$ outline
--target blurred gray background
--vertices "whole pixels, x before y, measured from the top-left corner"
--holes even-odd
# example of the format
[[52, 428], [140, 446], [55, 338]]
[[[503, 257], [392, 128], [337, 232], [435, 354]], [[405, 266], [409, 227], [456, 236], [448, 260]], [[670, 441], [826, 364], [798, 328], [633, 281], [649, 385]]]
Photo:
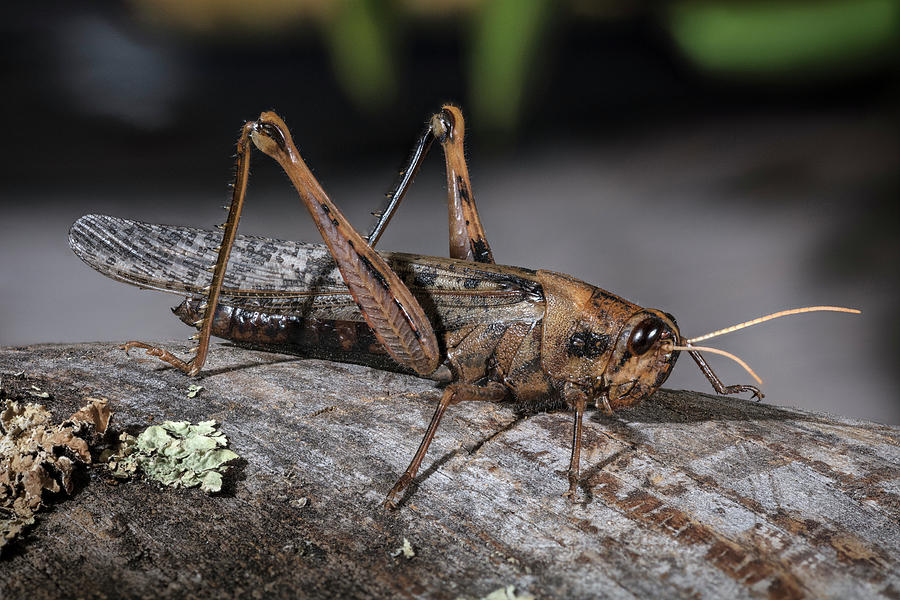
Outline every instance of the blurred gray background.
[[[893, 0], [806, 2], [674, 2], [656, 5], [626, 2], [477, 1], [393, 2], [371, 0], [228, 3], [198, 0], [136, 0], [117, 3], [47, 3], [6, 16], [1, 25], [4, 142], [0, 244], [0, 346], [72, 341], [185, 338], [192, 333], [167, 310], [179, 299], [112, 282], [83, 265], [67, 248], [67, 227], [81, 214], [96, 212], [155, 222], [209, 227], [221, 221], [239, 125], [269, 108], [285, 117], [304, 156], [329, 193], [361, 230], [367, 227], [427, 117], [445, 101], [457, 102], [466, 111], [468, 159], [482, 219], [498, 262], [566, 272], [645, 305], [673, 312], [686, 335], [695, 335], [781, 309], [818, 303], [861, 307], [863, 315], [813, 314], [773, 322], [709, 342], [745, 358], [765, 380], [766, 402], [900, 424], [897, 374], [900, 163], [898, 57], [900, 2]], [[430, 159], [379, 246], [383, 249], [447, 255], [447, 231], [442, 159]], [[241, 232], [314, 241], [317, 234], [276, 164], [257, 155]], [[691, 360], [682, 360], [666, 386], [711, 391]], [[709, 358], [727, 383], [749, 383], [749, 376], [725, 359]]]

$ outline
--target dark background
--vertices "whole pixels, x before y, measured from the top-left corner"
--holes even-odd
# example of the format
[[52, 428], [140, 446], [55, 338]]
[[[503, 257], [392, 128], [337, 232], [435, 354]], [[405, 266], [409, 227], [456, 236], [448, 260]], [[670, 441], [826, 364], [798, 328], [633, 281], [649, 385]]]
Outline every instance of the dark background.
[[[92, 211], [157, 222], [210, 226], [221, 221], [239, 125], [269, 108], [284, 116], [313, 171], [355, 224], [365, 229], [427, 117], [447, 100], [466, 111], [469, 165], [483, 221], [498, 262], [566, 272], [643, 304], [675, 313], [684, 333], [694, 335], [785, 308], [825, 303], [859, 307], [863, 315], [818, 314], [792, 317], [709, 342], [745, 358], [763, 376], [768, 401], [898, 424], [898, 204], [900, 181], [898, 53], [900, 2], [885, 0], [842, 2], [675, 2], [662, 4], [522, 1], [360, 2], [223, 2], [138, 0], [128, 3], [47, 3], [5, 16], [0, 25], [4, 127], [0, 264], [0, 344], [187, 337], [191, 332], [167, 311], [178, 299], [108, 281], [85, 266], [67, 249], [66, 228], [79, 216]], [[379, 246], [384, 249], [447, 255], [442, 160], [431, 158]], [[257, 155], [242, 232], [313, 241], [317, 235], [276, 164]], [[684, 360], [667, 385], [709, 391], [709, 386], [689, 360]], [[727, 383], [749, 383], [749, 377], [726, 359], [709, 358]]]

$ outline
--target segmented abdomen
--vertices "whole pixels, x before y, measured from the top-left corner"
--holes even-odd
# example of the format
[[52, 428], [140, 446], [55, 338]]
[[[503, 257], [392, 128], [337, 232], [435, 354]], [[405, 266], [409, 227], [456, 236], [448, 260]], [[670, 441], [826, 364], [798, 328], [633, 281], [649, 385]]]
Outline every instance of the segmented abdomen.
[[[212, 331], [212, 335], [255, 348], [325, 359], [362, 364], [408, 372], [391, 359], [365, 321], [334, 320], [275, 314], [221, 304], [215, 310]], [[185, 323], [192, 324], [202, 317], [199, 300], [187, 299], [172, 311]]]

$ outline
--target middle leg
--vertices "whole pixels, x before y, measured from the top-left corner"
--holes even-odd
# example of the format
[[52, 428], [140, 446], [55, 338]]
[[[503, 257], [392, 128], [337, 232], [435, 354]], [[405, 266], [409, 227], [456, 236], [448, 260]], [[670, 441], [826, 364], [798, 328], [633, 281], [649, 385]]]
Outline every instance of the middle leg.
[[567, 381], [564, 390], [564, 394], [567, 404], [574, 409], [575, 415], [572, 446], [569, 469], [567, 473], [569, 488], [564, 495], [572, 502], [575, 498], [580, 470], [580, 459], [582, 440], [582, 426], [583, 416], [587, 401], [587, 395], [582, 388]]
[[507, 397], [508, 391], [501, 383], [492, 382], [482, 386], [472, 384], [454, 383], [446, 387], [429, 425], [412, 460], [406, 470], [387, 495], [383, 504], [387, 508], [392, 509], [397, 507], [397, 497], [414, 479], [432, 441], [438, 426], [447, 408], [463, 401], [484, 401], [499, 402]]
[[388, 194], [388, 203], [384, 209], [374, 214], [376, 221], [366, 239], [373, 248], [377, 243], [411, 184], [434, 140], [440, 143], [444, 153], [447, 177], [450, 256], [454, 258], [493, 264], [494, 260], [475, 203], [464, 151], [465, 122], [460, 109], [452, 105], [445, 105], [440, 112], [432, 116], [414, 148], [398, 183], [392, 193]]

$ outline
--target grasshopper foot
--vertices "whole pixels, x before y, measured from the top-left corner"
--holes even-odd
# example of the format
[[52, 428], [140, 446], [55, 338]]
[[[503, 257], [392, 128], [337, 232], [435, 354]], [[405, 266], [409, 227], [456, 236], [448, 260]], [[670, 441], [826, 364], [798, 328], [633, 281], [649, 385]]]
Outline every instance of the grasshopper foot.
[[191, 376], [196, 375], [200, 370], [202, 364], [196, 364], [194, 359], [188, 362], [183, 361], [169, 352], [161, 348], [139, 341], [129, 341], [120, 347], [125, 350], [126, 354], [132, 349], [137, 348], [144, 349], [147, 355], [156, 357]]
[[129, 351], [135, 348], [144, 349], [146, 354], [150, 356], [161, 357], [167, 352], [160, 348], [138, 341], [130, 341], [121, 346], [127, 355]]
[[748, 389], [744, 390], [751, 392], [751, 399], [755, 399], [758, 402], [762, 400], [765, 396], [757, 387], [753, 386], [744, 386]]
[[386, 496], [382, 504], [383, 508], [387, 510], [393, 510], [398, 507], [399, 497], [401, 493], [409, 484], [413, 478], [408, 476], [408, 473], [404, 473], [404, 475], [398, 480], [390, 491]]
[[568, 478], [569, 480], [569, 489], [561, 495], [566, 498], [569, 503], [574, 503], [576, 500], [578, 479], [577, 474], [570, 473]]
[[750, 399], [754, 399], [758, 402], [762, 400], [765, 396], [761, 390], [755, 386], [747, 385], [732, 385], [724, 388], [724, 394], [730, 395], [745, 392], [750, 392], [751, 396]]

